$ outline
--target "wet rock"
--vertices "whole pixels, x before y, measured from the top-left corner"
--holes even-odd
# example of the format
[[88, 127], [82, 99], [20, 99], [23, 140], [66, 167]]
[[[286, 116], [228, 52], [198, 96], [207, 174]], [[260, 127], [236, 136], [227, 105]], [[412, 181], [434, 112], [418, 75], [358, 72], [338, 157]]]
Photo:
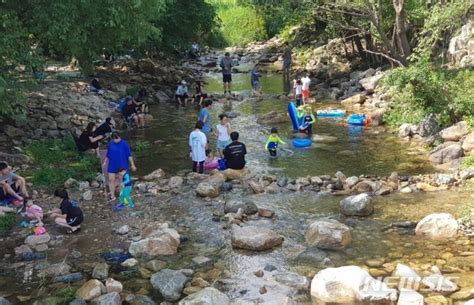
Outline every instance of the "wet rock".
[[6, 298], [2, 297], [0, 297], [0, 305], [12, 305]]
[[221, 187], [222, 192], [230, 192], [233, 188], [233, 184], [230, 182], [224, 182]]
[[306, 249], [296, 257], [296, 261], [304, 263], [314, 264], [318, 264], [324, 261], [324, 260], [327, 256], [326, 252], [316, 247], [309, 247]]
[[386, 284], [371, 277], [368, 272], [357, 266], [344, 266], [337, 268], [326, 268], [317, 273], [313, 279], [311, 285], [311, 295], [314, 301], [330, 303], [364, 304], [380, 303], [389, 303], [397, 300], [397, 294], [396, 290], [388, 288]]
[[108, 278], [105, 284], [107, 293], [114, 292], [121, 293], [123, 289], [123, 285], [118, 281], [117, 281], [112, 278]]
[[226, 170], [222, 172], [228, 180], [240, 180], [244, 178], [249, 174], [249, 170], [246, 168], [238, 170], [234, 169], [226, 169]]
[[196, 277], [192, 279], [191, 284], [192, 286], [201, 288], [205, 288], [210, 286], [210, 284], [205, 280], [200, 277]]
[[177, 253], [177, 250], [180, 244], [180, 237], [177, 231], [168, 227], [166, 223], [164, 224], [153, 224], [146, 226], [142, 234], [142, 240], [132, 242], [129, 248], [129, 252], [135, 257], [147, 257], [151, 258], [163, 255], [173, 255]]
[[211, 263], [213, 261], [209, 258], [204, 256], [197, 256], [192, 259], [192, 261], [193, 265], [197, 267], [202, 267], [207, 265]]
[[88, 201], [92, 200], [93, 196], [93, 194], [91, 190], [88, 190], [84, 192], [82, 196], [82, 199], [86, 201]]
[[83, 277], [82, 273], [78, 272], [74, 273], [73, 273], [55, 277], [53, 278], [53, 282], [56, 283], [72, 283], [80, 281], [84, 278]]
[[281, 245], [283, 241], [283, 237], [269, 229], [264, 227], [250, 226], [241, 227], [234, 225], [232, 227], [232, 237], [231, 241], [233, 248], [244, 249], [256, 251], [261, 251], [270, 249], [277, 246]]
[[146, 268], [154, 272], [157, 272], [165, 268], [167, 264], [166, 262], [158, 260], [151, 260], [146, 264]]
[[86, 301], [82, 299], [76, 299], [72, 301], [68, 304], [71, 305], [87, 305]]
[[374, 183], [371, 182], [373, 181], [362, 180], [364, 181], [361, 181], [354, 186], [353, 191], [359, 193], [371, 193], [375, 191], [375, 187]]
[[37, 245], [42, 244], [48, 243], [51, 239], [50, 235], [47, 233], [46, 233], [42, 235], [32, 235], [28, 236], [25, 240], [25, 244], [31, 247], [33, 247]]
[[371, 197], [367, 194], [363, 193], [358, 195], [348, 197], [344, 199], [340, 202], [340, 209], [342, 214], [348, 216], [367, 216], [373, 213], [374, 209], [374, 205]]
[[77, 290], [76, 295], [77, 297], [82, 299], [86, 301], [90, 301], [95, 298], [99, 297], [101, 295], [106, 292], [106, 289], [104, 285], [99, 281], [95, 279], [94, 279], [87, 281], [84, 285]]
[[180, 188], [183, 184], [184, 181], [182, 177], [178, 176], [173, 176], [175, 177], [170, 178], [168, 185], [171, 189], [175, 189]]
[[132, 268], [138, 265], [138, 261], [137, 260], [133, 258], [130, 258], [121, 263], [121, 266], [127, 268]]
[[157, 305], [157, 303], [153, 301], [150, 297], [143, 295], [128, 295], [126, 298], [126, 302], [130, 305]]
[[174, 270], [168, 269], [164, 269], [156, 273], [151, 276], [150, 282], [154, 289], [158, 291], [162, 295], [165, 300], [170, 301], [176, 301], [180, 299], [184, 286], [189, 280], [182, 272]]
[[294, 288], [304, 290], [309, 289], [310, 283], [310, 281], [305, 277], [295, 273], [289, 272], [279, 272], [274, 274], [273, 273], [273, 278], [278, 282], [284, 285]]
[[282, 176], [284, 177], [279, 177], [277, 180], [277, 185], [280, 187], [285, 187], [288, 183], [288, 177]]
[[258, 209], [258, 213], [260, 217], [271, 218], [275, 215], [274, 211], [268, 209], [260, 208]]
[[124, 225], [122, 226], [116, 230], [116, 233], [120, 235], [124, 235], [128, 234], [129, 230], [129, 226], [128, 225]]
[[369, 93], [373, 93], [378, 84], [378, 83], [383, 76], [384, 74], [382, 73], [381, 73], [368, 77], [364, 78], [360, 80], [359, 79], [359, 84]]
[[92, 274], [92, 278], [100, 280], [104, 280], [107, 279], [109, 270], [109, 266], [107, 263], [103, 262], [99, 263], [98, 263], [94, 266]]
[[203, 182], [199, 183], [196, 189], [196, 194], [202, 197], [207, 197], [214, 198], [219, 196], [220, 194], [220, 189], [214, 185], [210, 183], [206, 182]]
[[274, 182], [272, 183], [266, 187], [265, 188], [265, 192], [271, 194], [275, 194], [280, 192], [280, 187], [276, 184], [278, 183]]
[[429, 157], [430, 161], [437, 164], [442, 164], [459, 158], [463, 156], [464, 156], [464, 152], [460, 144], [456, 143], [452, 143], [448, 142], [448, 145], [441, 145], [438, 147], [433, 151], [432, 152]]
[[312, 185], [322, 185], [323, 183], [322, 179], [321, 178], [317, 176], [312, 176], [314, 177], [310, 177], [309, 181], [311, 184]]
[[110, 292], [92, 300], [91, 304], [94, 305], [120, 305], [122, 304], [120, 296], [118, 292]]
[[275, 271], [276, 270], [278, 269], [273, 265], [269, 264], [266, 264], [264, 267], [264, 271], [271, 272]]
[[400, 289], [399, 299], [398, 300], [397, 305], [423, 305], [424, 303], [424, 299], [423, 295], [422, 295], [415, 291], [416, 290], [401, 288], [403, 289]]
[[263, 185], [258, 181], [249, 181], [249, 185], [252, 190], [255, 194], [259, 194], [264, 192], [265, 190]]
[[157, 180], [161, 179], [165, 177], [165, 173], [162, 169], [158, 169], [143, 177], [143, 179], [149, 181], [153, 180]]
[[229, 305], [230, 301], [228, 297], [223, 293], [216, 289], [211, 287], [207, 287], [196, 293], [192, 294], [182, 300], [177, 304], [182, 305]]
[[359, 182], [359, 178], [355, 176], [350, 176], [352, 177], [347, 178], [345, 182], [348, 188], [352, 188], [353, 187]]
[[227, 213], [237, 213], [239, 209], [242, 209], [243, 213], [247, 215], [252, 215], [258, 212], [258, 208], [254, 202], [249, 200], [244, 201], [240, 199], [227, 199], [225, 203], [224, 208], [224, 212]]
[[311, 246], [315, 246], [322, 249], [337, 250], [343, 249], [349, 245], [352, 241], [350, 228], [336, 220], [330, 219], [322, 218], [313, 222], [308, 228], [305, 234], [305, 239], [307, 243]]
[[462, 146], [462, 147], [465, 152], [469, 152], [474, 151], [474, 132], [471, 132], [471, 133], [467, 135], [463, 141]]
[[452, 126], [442, 130], [440, 134], [444, 141], [458, 141], [464, 136], [469, 133], [468, 132], [468, 127], [466, 123], [467, 122], [461, 121]]
[[435, 240], [446, 240], [455, 237], [457, 234], [458, 228], [458, 224], [454, 217], [450, 214], [446, 213], [436, 213], [425, 216], [417, 225], [415, 231], [417, 236], [426, 237]]

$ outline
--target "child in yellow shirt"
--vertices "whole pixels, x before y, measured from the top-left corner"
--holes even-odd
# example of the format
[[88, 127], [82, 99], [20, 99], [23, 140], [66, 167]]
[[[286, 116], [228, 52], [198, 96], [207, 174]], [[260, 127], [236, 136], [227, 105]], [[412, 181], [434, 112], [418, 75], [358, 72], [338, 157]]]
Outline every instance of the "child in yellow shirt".
[[278, 144], [287, 144], [279, 137], [277, 128], [271, 128], [271, 133], [267, 140], [265, 144], [265, 149], [267, 149], [272, 157], [276, 157], [277, 153]]

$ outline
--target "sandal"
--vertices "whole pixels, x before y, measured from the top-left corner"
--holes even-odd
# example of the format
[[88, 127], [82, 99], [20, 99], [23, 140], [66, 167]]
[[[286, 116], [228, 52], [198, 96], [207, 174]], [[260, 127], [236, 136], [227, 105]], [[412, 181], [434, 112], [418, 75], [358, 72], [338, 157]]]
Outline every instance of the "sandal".
[[82, 230], [81, 229], [80, 227], [75, 230], [69, 229], [67, 230], [67, 234], [74, 234]]

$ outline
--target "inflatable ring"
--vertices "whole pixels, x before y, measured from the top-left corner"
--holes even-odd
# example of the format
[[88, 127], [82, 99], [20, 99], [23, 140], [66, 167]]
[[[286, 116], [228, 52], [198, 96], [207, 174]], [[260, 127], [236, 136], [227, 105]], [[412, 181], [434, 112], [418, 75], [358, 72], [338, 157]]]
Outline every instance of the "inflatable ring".
[[308, 138], [303, 138], [305, 139], [294, 139], [292, 142], [294, 147], [307, 147], [312, 145], [312, 140]]

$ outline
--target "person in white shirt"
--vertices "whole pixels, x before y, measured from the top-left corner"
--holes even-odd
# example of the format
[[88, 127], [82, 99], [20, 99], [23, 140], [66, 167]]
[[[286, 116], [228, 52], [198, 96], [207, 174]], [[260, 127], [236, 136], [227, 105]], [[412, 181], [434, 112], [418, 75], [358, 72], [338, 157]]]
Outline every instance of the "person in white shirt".
[[219, 117], [220, 123], [216, 126], [217, 144], [217, 148], [219, 152], [221, 158], [223, 158], [223, 151], [227, 145], [231, 144], [230, 133], [232, 132], [229, 120], [227, 115], [222, 113]]
[[194, 172], [204, 173], [204, 162], [206, 159], [207, 139], [205, 134], [201, 131], [203, 127], [203, 121], [198, 121], [195, 126], [195, 130], [190, 133], [189, 138], [189, 145], [191, 150], [190, 155], [192, 159], [192, 168]]
[[310, 94], [309, 88], [311, 83], [311, 80], [309, 76], [309, 73], [306, 73], [304, 77], [301, 79], [302, 85], [303, 103], [305, 104], [309, 102]]
[[297, 107], [301, 106], [302, 102], [302, 98], [303, 96], [302, 94], [303, 90], [302, 83], [301, 79], [296, 79], [298, 80], [294, 80], [294, 81], [295, 99]]

